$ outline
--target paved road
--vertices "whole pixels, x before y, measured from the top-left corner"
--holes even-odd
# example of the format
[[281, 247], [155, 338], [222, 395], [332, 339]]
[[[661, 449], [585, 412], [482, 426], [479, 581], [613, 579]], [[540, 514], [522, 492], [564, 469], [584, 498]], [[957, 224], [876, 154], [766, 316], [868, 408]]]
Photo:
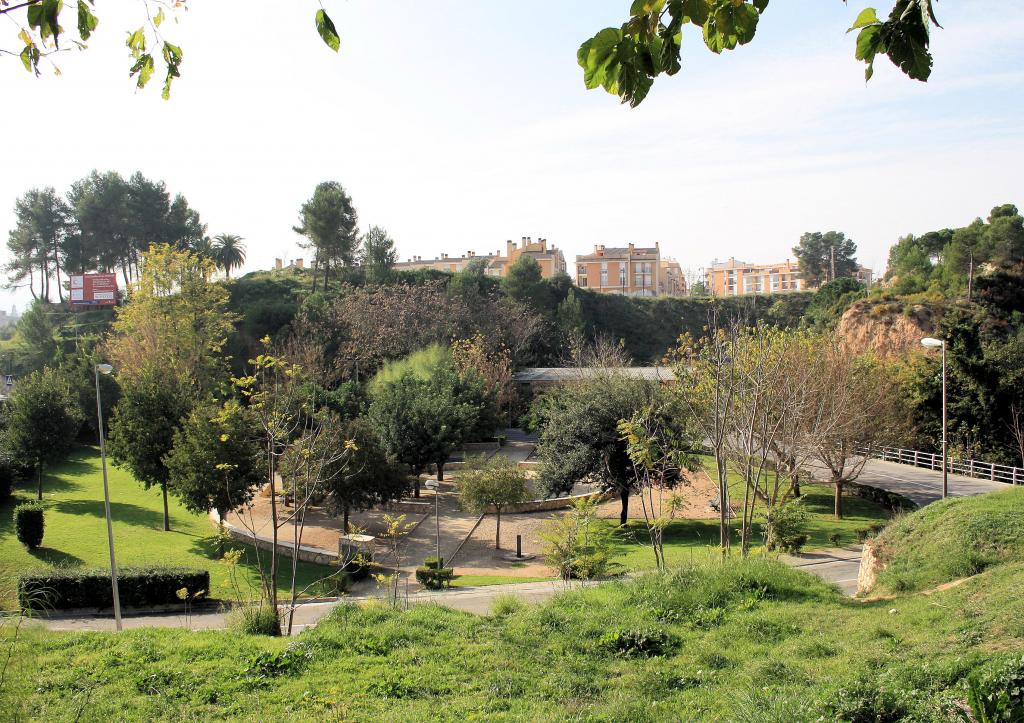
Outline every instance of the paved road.
[[[528, 603], [541, 602], [569, 589], [562, 582], [546, 581], [504, 585], [453, 589], [445, 591], [424, 591], [403, 596], [399, 604], [406, 605], [433, 602], [455, 609], [482, 615], [489, 614], [496, 598], [505, 595], [512, 595]], [[123, 628], [186, 627], [197, 630], [214, 630], [227, 628], [227, 614], [219, 610], [206, 610], [187, 616], [178, 613], [131, 615], [123, 617]], [[112, 615], [40, 618], [39, 622], [51, 630], [72, 631], [113, 631], [115, 627]], [[297, 633], [317, 623], [339, 603], [335, 601], [301, 603], [296, 608], [293, 633]], [[380, 598], [376, 595], [346, 597], [343, 602], [358, 604]], [[571, 584], [573, 588], [598, 584], [592, 582]]]
[[779, 558], [785, 563], [791, 566], [813, 574], [828, 582], [835, 583], [844, 594], [850, 596], [854, 595], [857, 589], [857, 582], [862, 549], [861, 545], [848, 547], [820, 550], [792, 555], [783, 555]]
[[[942, 479], [941, 472], [877, 460], [868, 460], [857, 482], [900, 494], [921, 506], [926, 505], [941, 499]], [[836, 583], [845, 595], [853, 595], [856, 591], [862, 546], [808, 552], [793, 556], [783, 556], [783, 561], [793, 566], [814, 574], [829, 582]], [[971, 496], [1006, 489], [1009, 485], [958, 475], [949, 475], [948, 488], [950, 496]], [[819, 472], [816, 476], [826, 477]]]
[[[921, 506], [926, 505], [941, 499], [942, 478], [941, 472], [877, 460], [869, 460], [859, 478], [858, 482], [901, 494]], [[1007, 489], [1011, 486], [1003, 483], [950, 474], [948, 478], [949, 495], [954, 496], [970, 496]]]

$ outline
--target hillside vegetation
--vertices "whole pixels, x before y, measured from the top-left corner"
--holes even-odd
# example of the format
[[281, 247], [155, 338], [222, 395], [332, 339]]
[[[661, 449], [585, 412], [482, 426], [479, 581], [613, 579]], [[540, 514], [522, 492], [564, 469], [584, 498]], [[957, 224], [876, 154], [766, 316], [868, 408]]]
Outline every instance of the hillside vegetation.
[[[23, 628], [15, 644], [8, 625], [3, 643], [14, 653], [0, 702], [8, 712], [54, 721], [79, 719], [160, 720], [262, 719], [295, 720], [680, 720], [789, 721], [953, 720], [966, 709], [972, 679], [978, 697], [1006, 692], [1011, 706], [1024, 679], [1024, 596], [1024, 561], [1009, 557], [962, 585], [929, 595], [905, 594], [892, 599], [865, 602], [843, 597], [815, 578], [767, 559], [689, 564], [664, 574], [568, 592], [543, 605], [528, 607], [508, 598], [497, 601], [492, 617], [479, 617], [425, 604], [405, 611], [381, 606], [342, 606], [317, 627], [290, 641], [240, 636], [231, 633], [134, 630], [119, 635], [50, 633], [38, 628]], [[907, 516], [886, 538], [914, 528], [918, 547], [937, 550], [990, 538], [989, 530], [1018, 513], [1023, 494], [1009, 494], [939, 506]], [[977, 511], [959, 539], [945, 533], [940, 517], [965, 508]]]
[[974, 497], [952, 497], [928, 506], [912, 514], [898, 518], [885, 529], [872, 544], [882, 569], [878, 576], [878, 589], [892, 592], [917, 591], [976, 574], [1001, 563], [1024, 561], [1024, 488], [1013, 488], [1001, 492]]

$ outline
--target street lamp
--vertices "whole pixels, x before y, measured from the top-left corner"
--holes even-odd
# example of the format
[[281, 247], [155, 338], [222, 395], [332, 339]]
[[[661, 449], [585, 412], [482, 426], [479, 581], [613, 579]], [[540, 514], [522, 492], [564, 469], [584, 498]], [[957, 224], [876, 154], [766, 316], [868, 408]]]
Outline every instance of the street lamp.
[[438, 568], [443, 567], [443, 561], [441, 560], [440, 549], [439, 511], [439, 484], [434, 480], [428, 480], [424, 482], [426, 488], [434, 491], [435, 505], [435, 518], [436, 540], [436, 556], [438, 560]]
[[104, 433], [99, 378], [100, 374], [110, 375], [114, 368], [109, 364], [96, 364], [95, 369], [95, 375], [97, 410], [97, 416], [101, 453], [105, 511], [111, 572], [111, 581], [116, 630], [121, 631], [122, 625], [113, 535], [106, 461]]
[[946, 341], [935, 338], [927, 337], [921, 340], [922, 345], [927, 348], [941, 348], [942, 352], [942, 446], [943, 470], [942, 497], [946, 498], [948, 494], [948, 471], [947, 448], [947, 386], [946, 363]]

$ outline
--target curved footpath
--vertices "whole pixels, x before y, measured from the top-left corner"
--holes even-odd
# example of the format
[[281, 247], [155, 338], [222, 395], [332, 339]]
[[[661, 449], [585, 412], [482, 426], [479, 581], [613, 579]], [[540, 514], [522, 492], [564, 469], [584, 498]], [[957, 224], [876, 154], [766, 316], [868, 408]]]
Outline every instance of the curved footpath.
[[[548, 581], [470, 588], [461, 588], [439, 592], [425, 591], [404, 596], [402, 601], [411, 604], [423, 602], [437, 602], [452, 608], [480, 614], [489, 613], [495, 597], [512, 594], [528, 602], [539, 602], [566, 590], [564, 583]], [[941, 499], [941, 472], [871, 459], [856, 482], [902, 495], [922, 506]], [[856, 589], [861, 553], [860, 545], [843, 548], [820, 550], [781, 558], [786, 564], [803, 569], [839, 586], [845, 594], [852, 595]], [[204, 609], [187, 617], [180, 613], [133, 615], [124, 618], [124, 628], [155, 627], [189, 627], [193, 629], [218, 629], [226, 627], [226, 614], [222, 611]], [[104, 616], [82, 616], [78, 617], [54, 617], [40, 621], [47, 627], [56, 630], [113, 630], [113, 618]], [[949, 475], [949, 491], [951, 496], [971, 496], [1008, 488], [1007, 484], [953, 475]], [[303, 603], [296, 609], [294, 631], [299, 632], [323, 618], [339, 601]], [[344, 597], [343, 602], [361, 603], [377, 596]]]
[[[921, 507], [941, 499], [942, 481], [942, 472], [877, 460], [869, 460], [856, 483], [873, 487], [903, 496]], [[785, 555], [781, 557], [785, 563], [814, 574], [829, 582], [836, 583], [845, 595], [852, 595], [856, 592], [862, 545], [814, 551], [793, 556]], [[1005, 489], [1010, 485], [1003, 483], [950, 474], [948, 478], [948, 488], [950, 496], [972, 496]], [[827, 475], [817, 474], [819, 478], [827, 479]]]

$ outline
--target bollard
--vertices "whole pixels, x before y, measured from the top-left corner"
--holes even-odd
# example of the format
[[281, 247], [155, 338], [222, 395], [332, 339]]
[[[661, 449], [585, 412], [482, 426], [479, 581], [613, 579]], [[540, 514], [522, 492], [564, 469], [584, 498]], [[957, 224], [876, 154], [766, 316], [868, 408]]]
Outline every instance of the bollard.
[[521, 535], [517, 534], [516, 537], [516, 555], [519, 559], [522, 557], [521, 542]]

